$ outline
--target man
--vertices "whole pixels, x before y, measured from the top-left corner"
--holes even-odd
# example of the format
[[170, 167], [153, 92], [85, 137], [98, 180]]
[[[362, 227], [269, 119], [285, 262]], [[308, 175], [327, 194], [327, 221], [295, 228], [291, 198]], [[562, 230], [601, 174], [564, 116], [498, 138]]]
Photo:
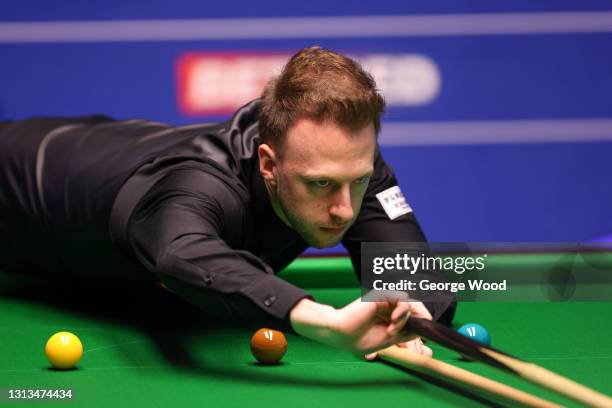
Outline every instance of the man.
[[424, 241], [424, 236], [408, 206], [392, 220], [376, 195], [398, 186], [395, 177], [380, 155], [376, 140], [385, 104], [370, 75], [350, 58], [313, 46], [294, 54], [279, 76], [268, 83], [261, 99], [245, 105], [227, 123], [178, 127], [143, 121], [118, 121], [102, 116], [78, 118], [40, 118], [0, 124], [0, 234], [3, 238], [1, 263], [7, 269], [52, 272], [91, 282], [159, 280], [173, 292], [218, 318], [288, 330], [323, 343], [358, 353], [369, 353], [395, 343], [406, 344], [422, 354], [432, 353], [418, 339], [402, 330], [409, 314], [450, 322], [455, 304], [452, 296], [424, 304], [393, 297], [376, 303], [357, 300], [340, 310], [318, 303], [304, 291], [274, 276], [309, 246], [324, 248], [342, 242], [349, 252], [357, 274], [360, 268], [360, 244], [365, 241]]

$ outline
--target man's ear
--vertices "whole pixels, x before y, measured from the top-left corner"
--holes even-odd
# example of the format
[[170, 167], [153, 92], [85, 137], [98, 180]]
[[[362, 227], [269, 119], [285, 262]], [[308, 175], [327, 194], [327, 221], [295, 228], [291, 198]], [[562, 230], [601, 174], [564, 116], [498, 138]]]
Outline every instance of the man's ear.
[[264, 180], [268, 185], [273, 186], [277, 184], [276, 175], [277, 157], [273, 149], [269, 145], [265, 144], [260, 144], [258, 147], [258, 152], [259, 164], [260, 172]]

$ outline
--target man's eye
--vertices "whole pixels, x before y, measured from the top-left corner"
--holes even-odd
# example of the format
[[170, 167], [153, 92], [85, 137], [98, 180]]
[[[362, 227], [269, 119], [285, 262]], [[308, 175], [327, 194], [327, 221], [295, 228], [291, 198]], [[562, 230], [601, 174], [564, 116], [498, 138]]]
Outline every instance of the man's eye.
[[353, 181], [357, 184], [364, 184], [368, 182], [370, 177], [369, 176], [365, 176]]
[[329, 180], [317, 180], [313, 182], [316, 187], [323, 188], [328, 187], [330, 184]]

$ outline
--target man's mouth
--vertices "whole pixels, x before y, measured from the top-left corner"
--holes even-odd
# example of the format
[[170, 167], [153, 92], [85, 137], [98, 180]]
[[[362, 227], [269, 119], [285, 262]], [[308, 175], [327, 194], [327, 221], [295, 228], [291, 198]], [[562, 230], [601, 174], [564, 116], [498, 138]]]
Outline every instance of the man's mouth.
[[345, 231], [345, 227], [336, 228], [328, 227], [321, 227], [320, 229], [326, 233], [332, 235], [338, 235]]

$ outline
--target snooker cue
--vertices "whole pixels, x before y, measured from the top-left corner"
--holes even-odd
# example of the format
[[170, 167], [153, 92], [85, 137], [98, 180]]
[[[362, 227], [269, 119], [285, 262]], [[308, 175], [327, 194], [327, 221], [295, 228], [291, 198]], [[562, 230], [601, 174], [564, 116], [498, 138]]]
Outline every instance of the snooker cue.
[[450, 328], [439, 323], [424, 319], [409, 316], [405, 329], [476, 360], [493, 366], [516, 375], [543, 387], [549, 389], [574, 400], [590, 406], [612, 408], [612, 398], [537, 365], [533, 363], [526, 362], [501, 351], [481, 344], [456, 332]]
[[377, 352], [378, 357], [393, 364], [427, 374], [435, 374], [445, 380], [450, 380], [455, 383], [463, 384], [486, 392], [495, 396], [500, 396], [507, 400], [516, 402], [524, 406], [544, 408], [559, 408], [561, 406], [517, 389], [466, 370], [433, 358], [424, 356], [404, 348], [392, 346]]

